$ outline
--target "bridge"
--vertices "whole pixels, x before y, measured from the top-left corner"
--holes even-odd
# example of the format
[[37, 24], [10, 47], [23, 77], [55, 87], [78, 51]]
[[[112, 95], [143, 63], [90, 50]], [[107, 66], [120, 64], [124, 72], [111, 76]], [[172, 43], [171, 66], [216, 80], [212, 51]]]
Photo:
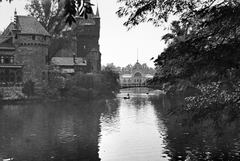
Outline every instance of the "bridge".
[[120, 88], [120, 89], [131, 88], [136, 88], [143, 87], [155, 89], [162, 89], [162, 86], [160, 85], [156, 85], [142, 84], [122, 84]]

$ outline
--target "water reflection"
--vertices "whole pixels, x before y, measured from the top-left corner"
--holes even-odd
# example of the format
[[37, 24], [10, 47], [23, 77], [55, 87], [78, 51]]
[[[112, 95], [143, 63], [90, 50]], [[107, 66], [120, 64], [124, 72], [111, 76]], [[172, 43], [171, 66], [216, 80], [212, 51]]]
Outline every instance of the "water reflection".
[[[99, 142], [99, 154], [100, 158], [104, 161], [120, 161], [124, 160], [128, 161], [137, 160], [141, 161], [152, 160], [167, 160], [166, 155], [163, 154], [163, 136], [159, 132], [157, 127], [158, 121], [156, 118], [155, 112], [153, 107], [148, 100], [148, 94], [141, 92], [131, 91], [122, 91], [117, 100], [119, 100], [120, 104], [117, 110], [115, 117], [115, 123], [107, 123], [105, 117], [110, 117], [112, 116], [102, 115], [101, 120], [101, 134]], [[123, 98], [129, 92], [131, 99], [125, 100]], [[164, 133], [164, 131], [161, 132]]]
[[[13, 158], [17, 161], [90, 161], [132, 161], [178, 160], [239, 160], [240, 145], [239, 120], [227, 126], [222, 137], [215, 137], [216, 129], [211, 128], [211, 122], [205, 119], [204, 124], [196, 124], [190, 128], [183, 125], [178, 121], [179, 117], [184, 120], [185, 116], [175, 115], [171, 117], [167, 114], [170, 107], [185, 103], [181, 97], [168, 97], [158, 92], [145, 89], [135, 89], [131, 90], [122, 91], [116, 99], [110, 99], [94, 101], [59, 102], [37, 103], [28, 103], [13, 105], [0, 105], [0, 161], [4, 158]], [[122, 99], [128, 92], [130, 95], [131, 99]], [[209, 124], [209, 128], [202, 128]]]
[[100, 101], [67, 103], [56, 103], [58, 102], [44, 104], [10, 105], [4, 105], [1, 109], [0, 117], [1, 119], [1, 139], [2, 147], [1, 149], [3, 158], [14, 158], [14, 160], [35, 161], [54, 160], [58, 161], [65, 160], [74, 160], [78, 161], [85, 160], [100, 160], [98, 154], [98, 135], [100, 130], [99, 121], [102, 111], [105, 106], [105, 100]]
[[[164, 120], [164, 124], [167, 128], [166, 132], [166, 136], [164, 142], [166, 146], [164, 153], [168, 155], [171, 160], [232, 160], [240, 160], [239, 153], [239, 132], [238, 127], [236, 122], [225, 127], [223, 136], [219, 137], [216, 134], [218, 129], [213, 129], [212, 122], [208, 120], [204, 120], [203, 123], [195, 124], [192, 127], [184, 126], [177, 120], [181, 117], [180, 119], [188, 119], [181, 115], [174, 115], [170, 117], [167, 113], [169, 108], [184, 104], [182, 97], [167, 97], [163, 95], [161, 96], [149, 98], [154, 106], [158, 117], [159, 121]], [[161, 122], [159, 125], [163, 124]]]

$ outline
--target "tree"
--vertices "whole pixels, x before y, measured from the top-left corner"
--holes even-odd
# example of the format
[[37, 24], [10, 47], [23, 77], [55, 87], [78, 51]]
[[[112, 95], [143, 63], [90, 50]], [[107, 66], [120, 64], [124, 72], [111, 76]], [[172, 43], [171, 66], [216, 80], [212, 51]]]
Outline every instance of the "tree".
[[182, 20], [184, 19], [185, 21], [197, 13], [199, 14], [199, 11], [207, 13], [208, 10], [216, 8], [218, 6], [233, 6], [239, 3], [238, 0], [221, 0], [223, 1], [215, 0], [198, 0], [194, 1], [188, 0], [147, 0], [149, 1], [141, 0], [132, 1], [130, 0], [118, 0], [118, 4], [119, 3], [123, 5], [118, 9], [117, 13], [119, 17], [128, 17], [127, 21], [123, 24], [126, 26], [130, 28], [133, 26], [137, 25], [140, 23], [147, 22], [151, 22], [155, 25], [158, 26], [165, 22], [167, 22], [169, 17], [172, 15], [178, 15]]
[[[75, 17], [77, 16], [84, 17], [86, 19], [88, 18], [89, 14], [93, 14], [92, 5], [89, 0], [57, 0], [53, 0], [53, 2], [58, 2], [58, 4], [62, 4], [65, 1], [64, 8], [64, 10], [63, 17], [67, 17], [66, 18], [65, 22], [69, 24], [71, 26], [74, 21], [76, 23]], [[43, 1], [49, 3], [50, 0], [45, 0]], [[14, 0], [5, 0], [8, 1], [10, 3]], [[3, 1], [1, 0], [0, 0], [1, 3]]]
[[57, 53], [63, 49], [71, 49], [73, 43], [75, 43], [76, 39], [74, 33], [73, 35], [73, 31], [65, 31], [65, 29], [69, 26], [65, 22], [66, 19], [63, 17], [64, 11], [63, 6], [65, 5], [62, 3], [58, 2], [54, 0], [40, 0], [42, 1], [36, 0], [29, 0], [29, 4], [26, 4], [25, 8], [29, 13], [29, 14], [37, 19], [52, 36], [51, 43], [49, 48], [49, 52], [48, 57], [49, 55], [49, 62], [53, 56], [54, 57]]
[[42, 25], [52, 36], [53, 38], [58, 37], [63, 29], [66, 25], [64, 22], [65, 21], [63, 17], [63, 4], [57, 4], [59, 3], [53, 0], [40, 0], [42, 1], [36, 0], [29, 0], [29, 1], [25, 6], [25, 10], [28, 11], [29, 15], [35, 17]]
[[169, 40], [172, 40], [173, 42], [180, 41], [185, 41], [186, 39], [186, 38], [188, 31], [188, 26], [186, 24], [182, 24], [182, 26], [180, 21], [173, 21], [171, 24], [171, 29], [170, 27], [171, 33], [169, 33], [165, 34], [162, 38], [162, 40], [165, 40], [165, 43], [169, 43]]
[[215, 129], [219, 129], [219, 135], [221, 135], [223, 127], [228, 123], [237, 122], [235, 126], [239, 127], [239, 112], [240, 92], [239, 94], [240, 79], [239, 75], [240, 69], [240, 58], [239, 54], [240, 48], [239, 29], [240, 19], [238, 15], [240, 7], [239, 3], [236, 1], [222, 1], [222, 2], [211, 7], [201, 9], [189, 16], [196, 20], [197, 24], [191, 32], [187, 34], [187, 39], [184, 41], [173, 40], [174, 43], [170, 44], [158, 57], [155, 61], [156, 65], [160, 68], [155, 76], [154, 81], [160, 83], [165, 82], [169, 82], [172, 84], [178, 84], [188, 81], [188, 85], [193, 86], [201, 91], [202, 94], [186, 98], [187, 105], [172, 109], [174, 114], [179, 113], [183, 114], [185, 118], [180, 120], [188, 124], [199, 122], [207, 119], [211, 120]]
[[128, 20], [123, 24], [130, 28], [141, 23], [149, 21], [158, 26], [167, 21], [171, 15], [178, 15], [179, 20], [172, 23], [172, 32], [163, 37], [164, 40], [172, 39], [172, 41], [162, 53], [158, 57], [155, 61], [157, 69], [153, 82], [158, 83], [168, 82], [180, 88], [183, 83], [201, 90], [201, 94], [196, 96], [188, 97], [186, 106], [182, 106], [178, 108], [174, 107], [173, 110], [175, 114], [180, 113], [184, 115], [182, 121], [186, 121], [190, 124], [203, 121], [201, 120], [209, 119], [214, 123], [213, 127], [221, 129], [225, 122], [231, 122], [237, 118], [238, 122], [235, 126], [239, 126], [239, 112], [240, 92], [239, 94], [240, 79], [239, 75], [240, 69], [240, 58], [239, 54], [240, 50], [239, 28], [240, 24], [240, 5], [238, 0], [224, 0], [220, 1], [214, 0], [204, 0], [194, 1], [178, 0], [174, 1], [170, 0], [148, 0], [150, 1], [138, 0], [134, 1], [128, 0], [118, 0], [122, 5], [117, 12], [119, 17], [123, 17], [128, 16]]

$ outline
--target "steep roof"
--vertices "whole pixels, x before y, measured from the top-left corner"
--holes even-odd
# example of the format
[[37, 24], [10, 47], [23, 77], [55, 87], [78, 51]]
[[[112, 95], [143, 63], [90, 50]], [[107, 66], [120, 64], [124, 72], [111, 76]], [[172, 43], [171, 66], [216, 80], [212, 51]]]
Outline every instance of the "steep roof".
[[6, 41], [12, 37], [10, 36], [0, 35], [0, 44]]
[[99, 9], [97, 4], [96, 14], [93, 16], [96, 18], [100, 18]]
[[29, 16], [21, 16], [17, 15], [16, 18], [17, 16], [17, 25], [18, 29], [22, 30], [21, 31], [21, 34], [38, 34], [42, 35], [51, 36], [47, 31], [40, 23], [36, 18]]
[[141, 69], [142, 67], [142, 65], [137, 61], [133, 67], [133, 69]]
[[13, 37], [9, 36], [0, 35], [0, 49], [11, 50], [15, 50], [16, 49], [13, 43], [12, 42], [12, 38]]

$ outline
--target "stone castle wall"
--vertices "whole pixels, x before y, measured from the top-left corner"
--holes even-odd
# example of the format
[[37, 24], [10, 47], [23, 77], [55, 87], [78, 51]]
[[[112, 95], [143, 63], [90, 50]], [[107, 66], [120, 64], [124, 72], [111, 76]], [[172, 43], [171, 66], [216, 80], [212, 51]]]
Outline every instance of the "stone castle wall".
[[31, 79], [37, 86], [39, 85], [43, 85], [47, 80], [46, 75], [47, 77], [47, 67], [46, 60], [48, 53], [48, 45], [50, 42], [50, 38], [48, 37], [44, 38], [44, 36], [39, 35], [35, 35], [35, 40], [32, 40], [32, 35], [20, 35], [18, 41], [14, 59], [15, 59], [15, 64], [19, 64], [24, 65], [22, 70], [24, 74], [23, 79], [24, 82], [29, 80]]

